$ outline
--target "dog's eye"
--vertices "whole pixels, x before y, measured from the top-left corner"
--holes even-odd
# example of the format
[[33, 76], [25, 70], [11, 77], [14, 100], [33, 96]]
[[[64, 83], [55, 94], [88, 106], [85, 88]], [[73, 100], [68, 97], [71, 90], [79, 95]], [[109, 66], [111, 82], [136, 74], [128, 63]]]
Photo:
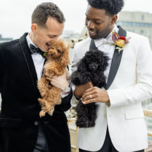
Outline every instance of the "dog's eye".
[[62, 51], [58, 50], [57, 49], [58, 53], [62, 53], [60, 52]]

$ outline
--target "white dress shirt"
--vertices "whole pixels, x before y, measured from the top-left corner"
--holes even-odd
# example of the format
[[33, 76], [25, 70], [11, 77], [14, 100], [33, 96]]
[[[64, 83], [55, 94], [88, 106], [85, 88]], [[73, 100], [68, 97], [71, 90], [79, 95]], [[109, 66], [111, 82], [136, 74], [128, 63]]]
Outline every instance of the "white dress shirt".
[[[106, 83], [107, 81], [110, 70], [112, 59], [114, 53], [115, 47], [116, 46], [111, 44], [114, 43], [112, 39], [112, 32], [117, 32], [118, 34], [118, 30], [119, 30], [117, 26], [115, 24], [114, 27], [112, 31], [106, 38], [102, 38], [97, 40], [94, 40], [95, 44], [95, 45], [98, 49], [98, 50], [102, 51], [105, 55], [109, 57], [108, 66], [106, 70], [105, 69], [104, 74], [106, 77]], [[110, 41], [109, 42], [108, 44], [106, 40]]]
[[[45, 60], [45, 59], [46, 58], [42, 57], [43, 56], [38, 53], [34, 53], [32, 54], [31, 54], [35, 68], [38, 80], [42, 77], [43, 68]], [[30, 44], [34, 45], [37, 49], [37, 47], [32, 41], [29, 36], [29, 33], [26, 37], [26, 39], [28, 44], [29, 50], [30, 48]]]

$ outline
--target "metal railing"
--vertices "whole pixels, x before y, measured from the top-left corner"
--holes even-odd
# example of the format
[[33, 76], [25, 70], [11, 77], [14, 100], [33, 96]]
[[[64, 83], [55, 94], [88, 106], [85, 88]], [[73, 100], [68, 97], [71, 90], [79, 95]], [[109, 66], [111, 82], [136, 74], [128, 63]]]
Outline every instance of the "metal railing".
[[[76, 142], [76, 145], [71, 144], [71, 148], [76, 150], [75, 151], [75, 152], [79, 152], [78, 146], [77, 146], [78, 132], [78, 127], [76, 127], [75, 134], [76, 140], [75, 138]], [[76, 118], [68, 118], [68, 127], [70, 122], [75, 122], [76, 120]], [[70, 131], [70, 128], [69, 129]], [[71, 136], [71, 138], [72, 138], [72, 137]]]
[[[152, 111], [151, 110], [143, 109], [144, 115], [147, 117], [151, 117], [152, 119]], [[152, 137], [152, 132], [148, 131], [147, 135], [148, 133], [148, 136]]]

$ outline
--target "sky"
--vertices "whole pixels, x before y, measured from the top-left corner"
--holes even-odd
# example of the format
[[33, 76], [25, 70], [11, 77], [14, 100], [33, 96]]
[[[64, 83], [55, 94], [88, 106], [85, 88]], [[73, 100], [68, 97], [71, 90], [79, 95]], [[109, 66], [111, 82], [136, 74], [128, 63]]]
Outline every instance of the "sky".
[[[21, 37], [25, 32], [30, 32], [31, 22], [31, 15], [36, 6], [41, 3], [49, 1], [41, 0], [0, 0], [0, 34], [2, 34], [2, 37], [10, 37], [14, 39]], [[85, 17], [85, 13], [87, 6], [87, 0], [49, 0], [52, 2], [57, 4], [65, 15], [66, 21], [64, 30], [68, 30], [73, 31], [78, 33], [82, 33], [81, 32], [84, 26]], [[125, 0], [125, 5], [122, 11], [140, 11], [145, 12], [152, 13], [152, 0]]]

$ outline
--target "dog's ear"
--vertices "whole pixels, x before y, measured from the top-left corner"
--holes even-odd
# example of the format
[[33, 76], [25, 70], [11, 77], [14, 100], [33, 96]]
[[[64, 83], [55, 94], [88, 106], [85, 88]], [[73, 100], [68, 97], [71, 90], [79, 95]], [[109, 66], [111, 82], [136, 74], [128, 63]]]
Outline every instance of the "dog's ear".
[[78, 71], [84, 72], [82, 71], [87, 71], [87, 65], [83, 57], [79, 62], [78, 65]]
[[61, 59], [61, 63], [62, 65], [67, 67], [70, 63], [69, 55], [69, 51], [70, 45], [68, 45], [64, 51], [60, 59]]
[[101, 62], [100, 67], [99, 65], [99, 69], [102, 71], [105, 71], [108, 66], [108, 62], [109, 58], [107, 56], [103, 56]]

